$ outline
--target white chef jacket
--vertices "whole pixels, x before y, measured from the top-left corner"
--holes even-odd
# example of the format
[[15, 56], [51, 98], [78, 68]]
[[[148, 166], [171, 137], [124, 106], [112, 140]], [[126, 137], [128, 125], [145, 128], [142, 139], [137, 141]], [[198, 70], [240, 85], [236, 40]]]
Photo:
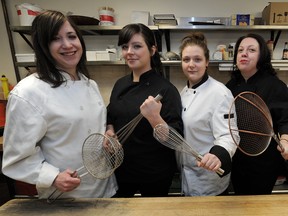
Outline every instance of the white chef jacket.
[[[232, 158], [237, 148], [233, 141], [229, 132], [228, 119], [223, 116], [229, 113], [229, 110], [234, 98], [229, 89], [223, 84], [210, 77], [202, 84], [195, 89], [189, 88], [185, 86], [181, 93], [182, 107], [183, 105], [182, 115], [184, 126], [184, 136], [186, 141], [198, 152], [203, 155], [209, 152], [214, 145], [219, 145], [226, 149]], [[221, 178], [216, 173], [197, 166], [197, 161], [193, 156], [185, 154], [181, 154], [177, 156], [178, 164], [182, 166], [182, 189], [185, 196], [198, 196], [219, 195], [227, 189], [230, 179], [230, 174], [227, 175]]]
[[[33, 74], [25, 78], [18, 83], [10, 93], [7, 106], [6, 121], [4, 135], [4, 145], [2, 169], [3, 173], [11, 178], [33, 184], [35, 184], [40, 198], [47, 198], [55, 188], [51, 186], [58, 173], [68, 168], [74, 170], [83, 166], [82, 157], [82, 145], [86, 137], [92, 133], [104, 133], [106, 126], [106, 108], [98, 87], [95, 81], [89, 79], [80, 73], [79, 75], [82, 80], [72, 81], [67, 73], [62, 73], [67, 81], [57, 88], [53, 88], [47, 83], [37, 78], [37, 74]], [[110, 197], [115, 194], [117, 187], [116, 180], [114, 175], [104, 180], [97, 179], [88, 174], [81, 178], [81, 184], [75, 190], [63, 194], [62, 198], [69, 197]]]

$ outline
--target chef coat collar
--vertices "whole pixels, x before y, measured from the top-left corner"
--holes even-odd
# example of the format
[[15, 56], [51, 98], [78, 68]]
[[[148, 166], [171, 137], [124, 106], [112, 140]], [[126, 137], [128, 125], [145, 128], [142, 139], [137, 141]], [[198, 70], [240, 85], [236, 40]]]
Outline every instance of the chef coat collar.
[[[150, 77], [153, 72], [156, 72], [152, 69], [140, 75], [139, 82], [139, 83], [144, 82]], [[133, 71], [131, 74], [131, 79], [133, 82]]]
[[240, 76], [237, 76], [240, 78], [236, 79], [238, 83], [247, 83], [249, 84], [257, 82], [257, 79], [258, 81], [259, 77], [263, 77], [268, 75], [268, 73], [267, 72], [263, 72], [258, 70], [256, 73], [249, 78], [248, 79], [247, 81], [245, 80], [240, 71], [239, 72]]
[[[196, 84], [191, 87], [193, 89], [195, 89], [207, 81], [209, 76], [208, 75], [207, 71], [206, 71], [202, 78], [200, 82]], [[189, 83], [189, 81], [187, 81], [187, 87], [190, 88]]]
[[[71, 81], [72, 80], [70, 75], [68, 75], [70, 74], [64, 71], [60, 71], [61, 75], [63, 76], [66, 81]], [[87, 80], [87, 79], [83, 74], [78, 72], [78, 76], [80, 79], [81, 80]], [[77, 81], [79, 80], [75, 80], [73, 81]]]

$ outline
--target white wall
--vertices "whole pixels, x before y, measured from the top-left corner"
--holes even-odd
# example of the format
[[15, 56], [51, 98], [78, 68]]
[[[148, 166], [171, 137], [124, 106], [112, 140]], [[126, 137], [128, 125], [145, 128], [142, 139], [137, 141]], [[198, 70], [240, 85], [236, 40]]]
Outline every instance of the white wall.
[[[255, 15], [256, 17], [260, 17], [262, 11], [267, 4], [268, 6], [268, 0], [240, 0], [177, 0], [179, 1], [171, 0], [133, 0], [81, 0], [28, 0], [24, 1], [16, 0], [6, 0], [10, 21], [12, 25], [19, 25], [19, 20], [16, 12], [15, 5], [24, 2], [37, 4], [45, 9], [55, 9], [64, 12], [70, 11], [78, 15], [85, 15], [98, 18], [98, 8], [102, 6], [109, 6], [115, 8], [116, 25], [124, 25], [130, 22], [130, 18], [132, 10], [145, 11], [149, 11], [151, 15], [159, 13], [173, 13], [177, 17], [228, 17], [232, 14], [239, 13], [249, 13]], [[2, 10], [2, 6], [0, 6], [0, 45], [1, 49], [0, 54], [0, 75], [4, 73], [12, 84], [16, 83], [7, 34], [5, 27], [4, 18]], [[207, 35], [210, 50], [213, 51], [217, 44], [233, 42], [239, 36], [234, 33], [230, 34], [215, 32]], [[96, 39], [87, 38], [87, 49], [92, 48], [92, 47], [96, 40], [98, 49], [102, 49], [101, 44], [107, 44], [107, 41], [116, 44], [117, 37], [110, 36], [112, 37], [100, 37]], [[31, 52], [31, 50], [20, 37], [20, 36], [14, 33], [13, 36], [16, 41], [16, 49], [23, 53], [27, 52]], [[184, 33], [175, 34], [171, 39], [172, 43], [171, 49], [177, 52], [178, 50], [179, 42]], [[287, 32], [283, 32], [276, 51], [276, 57], [280, 58], [282, 49], [282, 45], [288, 38]], [[264, 37], [268, 39], [270, 34], [265, 34]], [[269, 0], [270, 3], [278, 0]], [[287, 0], [282, 2], [288, 2]]]
[[10, 82], [14, 83], [12, 84], [16, 83], [16, 79], [15, 75], [14, 70], [11, 53], [9, 44], [8, 37], [5, 25], [4, 17], [2, 9], [2, 3], [0, 6], [0, 76], [5, 75], [7, 75], [6, 76]]

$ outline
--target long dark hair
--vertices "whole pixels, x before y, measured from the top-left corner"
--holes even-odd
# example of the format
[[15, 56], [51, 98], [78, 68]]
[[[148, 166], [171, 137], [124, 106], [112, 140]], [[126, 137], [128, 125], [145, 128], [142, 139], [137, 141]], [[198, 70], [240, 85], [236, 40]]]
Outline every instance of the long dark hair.
[[89, 74], [86, 65], [86, 49], [85, 45], [84, 40], [79, 30], [73, 21], [59, 11], [48, 10], [36, 16], [32, 24], [32, 41], [35, 54], [36, 58], [36, 66], [38, 75], [40, 79], [48, 83], [53, 87], [58, 87], [65, 82], [64, 78], [56, 67], [56, 63], [49, 50], [49, 46], [54, 37], [57, 35], [62, 25], [67, 21], [69, 22], [72, 27], [75, 31], [77, 36], [79, 39], [82, 46], [83, 52], [80, 60], [77, 66], [77, 72], [84, 74], [85, 76], [89, 78]]
[[[127, 44], [135, 34], [140, 34], [142, 35], [147, 46], [150, 51], [152, 52], [152, 48], [153, 46], [157, 47], [156, 41], [152, 30], [145, 25], [140, 23], [136, 23], [138, 24], [129, 24], [125, 26], [120, 30], [119, 35], [118, 42], [118, 46], [120, 46], [124, 44]], [[151, 68], [155, 70], [156, 72], [162, 76], [163, 76], [163, 70], [159, 52], [156, 50], [155, 54], [151, 57]]]
[[276, 75], [276, 72], [272, 65], [271, 60], [271, 55], [269, 50], [267, 44], [262, 36], [252, 33], [250, 33], [246, 35], [239, 38], [236, 43], [235, 46], [234, 56], [233, 61], [233, 70], [231, 75], [232, 77], [237, 79], [241, 77], [241, 73], [239, 69], [238, 69], [236, 65], [237, 63], [237, 55], [240, 43], [241, 43], [243, 39], [248, 38], [253, 38], [258, 42], [259, 46], [259, 53], [260, 53], [258, 61], [256, 65], [257, 71], [258, 69], [257, 73], [271, 73], [272, 75]]

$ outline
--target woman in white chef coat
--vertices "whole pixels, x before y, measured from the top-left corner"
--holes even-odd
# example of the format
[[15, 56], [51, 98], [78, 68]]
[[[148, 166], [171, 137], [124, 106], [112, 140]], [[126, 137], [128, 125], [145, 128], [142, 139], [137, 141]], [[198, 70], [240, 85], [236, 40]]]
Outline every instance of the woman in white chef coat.
[[[180, 53], [183, 71], [188, 80], [186, 85], [181, 92], [181, 97], [183, 109], [182, 112], [182, 117], [184, 125], [184, 136], [190, 145], [204, 157], [199, 164], [194, 157], [184, 153], [179, 155], [178, 162], [181, 166], [182, 180], [182, 189], [185, 196], [202, 196], [226, 194], [230, 179], [231, 159], [236, 150], [236, 146], [233, 141], [230, 135], [228, 125], [228, 115], [230, 107], [233, 101], [233, 96], [228, 88], [223, 84], [209, 76], [207, 70], [209, 62], [209, 51], [207, 47], [207, 42], [205, 37], [201, 32], [197, 32], [183, 38], [180, 48]], [[225, 171], [223, 175], [218, 175], [215, 171], [221, 167]]]
[[37, 16], [32, 25], [32, 40], [35, 52], [37, 72], [30, 75], [19, 82], [10, 93], [7, 106], [6, 121], [4, 135], [4, 146], [2, 172], [13, 179], [36, 185], [37, 190], [40, 198], [46, 198], [56, 189], [64, 193], [62, 198], [97, 197], [110, 197], [115, 194], [117, 187], [114, 175], [104, 180], [98, 180], [88, 174], [80, 179], [76, 176], [82, 173], [73, 172], [78, 168], [83, 166], [81, 154], [82, 145], [86, 137], [95, 132], [104, 133], [106, 126], [106, 108], [96, 82], [90, 79], [86, 66], [86, 50], [84, 41], [77, 27], [70, 19], [59, 12], [48, 10]]
[[[224, 84], [217, 81], [208, 75], [207, 70], [209, 62], [209, 53], [205, 36], [201, 33], [197, 32], [183, 38], [180, 48], [180, 52], [182, 64], [182, 69], [188, 80], [187, 84], [181, 92], [182, 106], [182, 117], [184, 125], [184, 138], [196, 151], [203, 155], [203, 159], [199, 163], [193, 156], [183, 153], [177, 152], [177, 160], [181, 173], [182, 187], [182, 191], [185, 196], [207, 196], [224, 195], [228, 193], [227, 189], [230, 181], [231, 159], [237, 148], [233, 141], [229, 132], [228, 123], [228, 114], [234, 98], [230, 91]], [[141, 106], [141, 112], [146, 119], [156, 118], [161, 108], [161, 103], [158, 103], [150, 97]], [[221, 167], [225, 171], [223, 175], [220, 175], [215, 172]], [[159, 121], [159, 124], [164, 122]]]

